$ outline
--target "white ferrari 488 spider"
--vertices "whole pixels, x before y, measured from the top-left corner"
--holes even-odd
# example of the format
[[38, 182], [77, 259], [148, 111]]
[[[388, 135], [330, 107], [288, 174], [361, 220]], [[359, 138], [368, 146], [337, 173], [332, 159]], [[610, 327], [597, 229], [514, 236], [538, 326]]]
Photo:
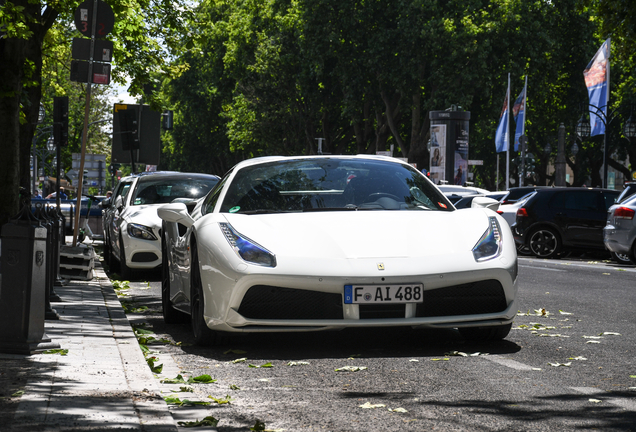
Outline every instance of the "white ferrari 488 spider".
[[330, 330], [356, 327], [410, 326], [416, 328], [457, 328], [465, 338], [476, 340], [501, 339], [507, 336], [516, 313], [517, 259], [515, 244], [507, 222], [494, 212], [499, 203], [487, 198], [475, 198], [471, 209], [457, 211], [440, 190], [415, 168], [396, 159], [376, 156], [310, 156], [302, 157], [265, 157], [243, 161], [230, 170], [214, 189], [189, 212], [183, 203], [166, 204], [156, 210], [162, 222], [162, 297], [164, 320], [169, 323], [189, 318], [197, 344], [213, 343], [221, 332], [281, 332]]

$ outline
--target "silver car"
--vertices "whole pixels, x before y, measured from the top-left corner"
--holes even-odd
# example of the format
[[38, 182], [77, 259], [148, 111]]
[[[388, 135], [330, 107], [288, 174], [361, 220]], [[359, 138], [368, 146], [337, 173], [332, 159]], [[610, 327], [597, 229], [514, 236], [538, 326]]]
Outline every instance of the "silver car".
[[604, 229], [604, 242], [605, 246], [612, 254], [614, 258], [618, 257], [617, 261], [624, 262], [627, 258], [636, 265], [636, 194], [624, 202], [611, 206], [608, 211], [608, 217], [607, 224]]

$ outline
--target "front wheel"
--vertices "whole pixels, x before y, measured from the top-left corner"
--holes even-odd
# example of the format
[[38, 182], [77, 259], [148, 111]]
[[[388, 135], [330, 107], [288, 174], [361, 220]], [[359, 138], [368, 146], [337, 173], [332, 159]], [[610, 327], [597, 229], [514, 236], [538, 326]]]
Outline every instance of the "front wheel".
[[165, 238], [162, 247], [162, 283], [161, 287], [162, 301], [162, 311], [165, 323], [168, 324], [187, 322], [187, 315], [175, 309], [172, 304], [170, 298], [170, 279], [168, 255]]
[[620, 254], [612, 252], [611, 253], [612, 260], [621, 265], [630, 265], [633, 263], [632, 262], [628, 254]]
[[540, 258], [553, 258], [557, 256], [561, 249], [561, 241], [559, 236], [552, 228], [538, 228], [531, 232], [528, 242], [528, 246], [531, 253]]
[[460, 328], [458, 329], [460, 333], [466, 340], [473, 341], [492, 341], [504, 339], [509, 333], [511, 329], [512, 323], [506, 325], [483, 327], [472, 327]]
[[120, 275], [123, 280], [130, 280], [132, 277], [132, 270], [127, 266], [123, 240], [120, 235], [120, 261], [119, 259], [120, 267]]
[[204, 317], [204, 313], [205, 297], [203, 293], [200, 272], [197, 248], [194, 242], [191, 247], [192, 252], [191, 265], [191, 325], [196, 345], [212, 345], [216, 343], [217, 339], [217, 334], [207, 326]]

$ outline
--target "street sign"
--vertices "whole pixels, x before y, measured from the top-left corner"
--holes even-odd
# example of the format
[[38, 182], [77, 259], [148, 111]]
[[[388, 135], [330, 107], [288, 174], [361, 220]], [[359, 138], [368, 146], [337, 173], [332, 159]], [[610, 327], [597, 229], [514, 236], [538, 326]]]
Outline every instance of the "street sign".
[[[87, 83], [88, 81], [88, 77], [89, 61], [72, 60], [71, 65], [71, 81]], [[110, 84], [110, 64], [93, 62], [93, 71], [92, 83], [99, 84]]]
[[[101, 0], [98, 0], [96, 27], [95, 36], [98, 38], [103, 38], [112, 31], [114, 24], [114, 14], [112, 9], [108, 4]], [[77, 28], [84, 36], [91, 37], [92, 35], [93, 8], [94, 4], [94, 0], [87, 0], [80, 4], [78, 8], [75, 12], [75, 24]]]
[[[94, 49], [94, 60], [100, 62], [112, 62], [113, 45], [112, 41], [101, 39], [96, 39]], [[90, 51], [91, 39], [81, 38], [73, 38], [72, 47], [72, 58], [78, 60], [90, 60]]]
[[468, 165], [483, 165], [484, 160], [468, 160]]

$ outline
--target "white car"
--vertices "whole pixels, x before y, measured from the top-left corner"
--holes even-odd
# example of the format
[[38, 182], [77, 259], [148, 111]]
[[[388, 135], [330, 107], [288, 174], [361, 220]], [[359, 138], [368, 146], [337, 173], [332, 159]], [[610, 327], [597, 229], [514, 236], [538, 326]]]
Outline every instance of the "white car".
[[194, 200], [206, 195], [219, 181], [219, 176], [205, 174], [156, 172], [148, 175], [135, 175], [123, 178], [118, 185], [111, 200], [103, 201], [104, 215], [104, 253], [105, 259], [111, 267], [119, 267], [121, 278], [130, 279], [136, 270], [153, 269], [161, 266], [161, 220], [157, 215], [157, 208], [162, 204], [174, 202], [175, 200], [187, 203], [191, 207]]
[[472, 209], [456, 211], [443, 194], [423, 174], [404, 162], [379, 156], [308, 156], [300, 157], [270, 157], [247, 160], [237, 164], [191, 212], [181, 202], [162, 206], [156, 211], [163, 221], [163, 253], [162, 302], [164, 318], [167, 324], [189, 318], [197, 344], [213, 343], [222, 332], [265, 332], [312, 331], [362, 327], [411, 326], [417, 328], [456, 328], [468, 339], [500, 339], [507, 336], [517, 309], [517, 257], [513, 238], [507, 223], [492, 210], [499, 202], [486, 198], [475, 199]]

